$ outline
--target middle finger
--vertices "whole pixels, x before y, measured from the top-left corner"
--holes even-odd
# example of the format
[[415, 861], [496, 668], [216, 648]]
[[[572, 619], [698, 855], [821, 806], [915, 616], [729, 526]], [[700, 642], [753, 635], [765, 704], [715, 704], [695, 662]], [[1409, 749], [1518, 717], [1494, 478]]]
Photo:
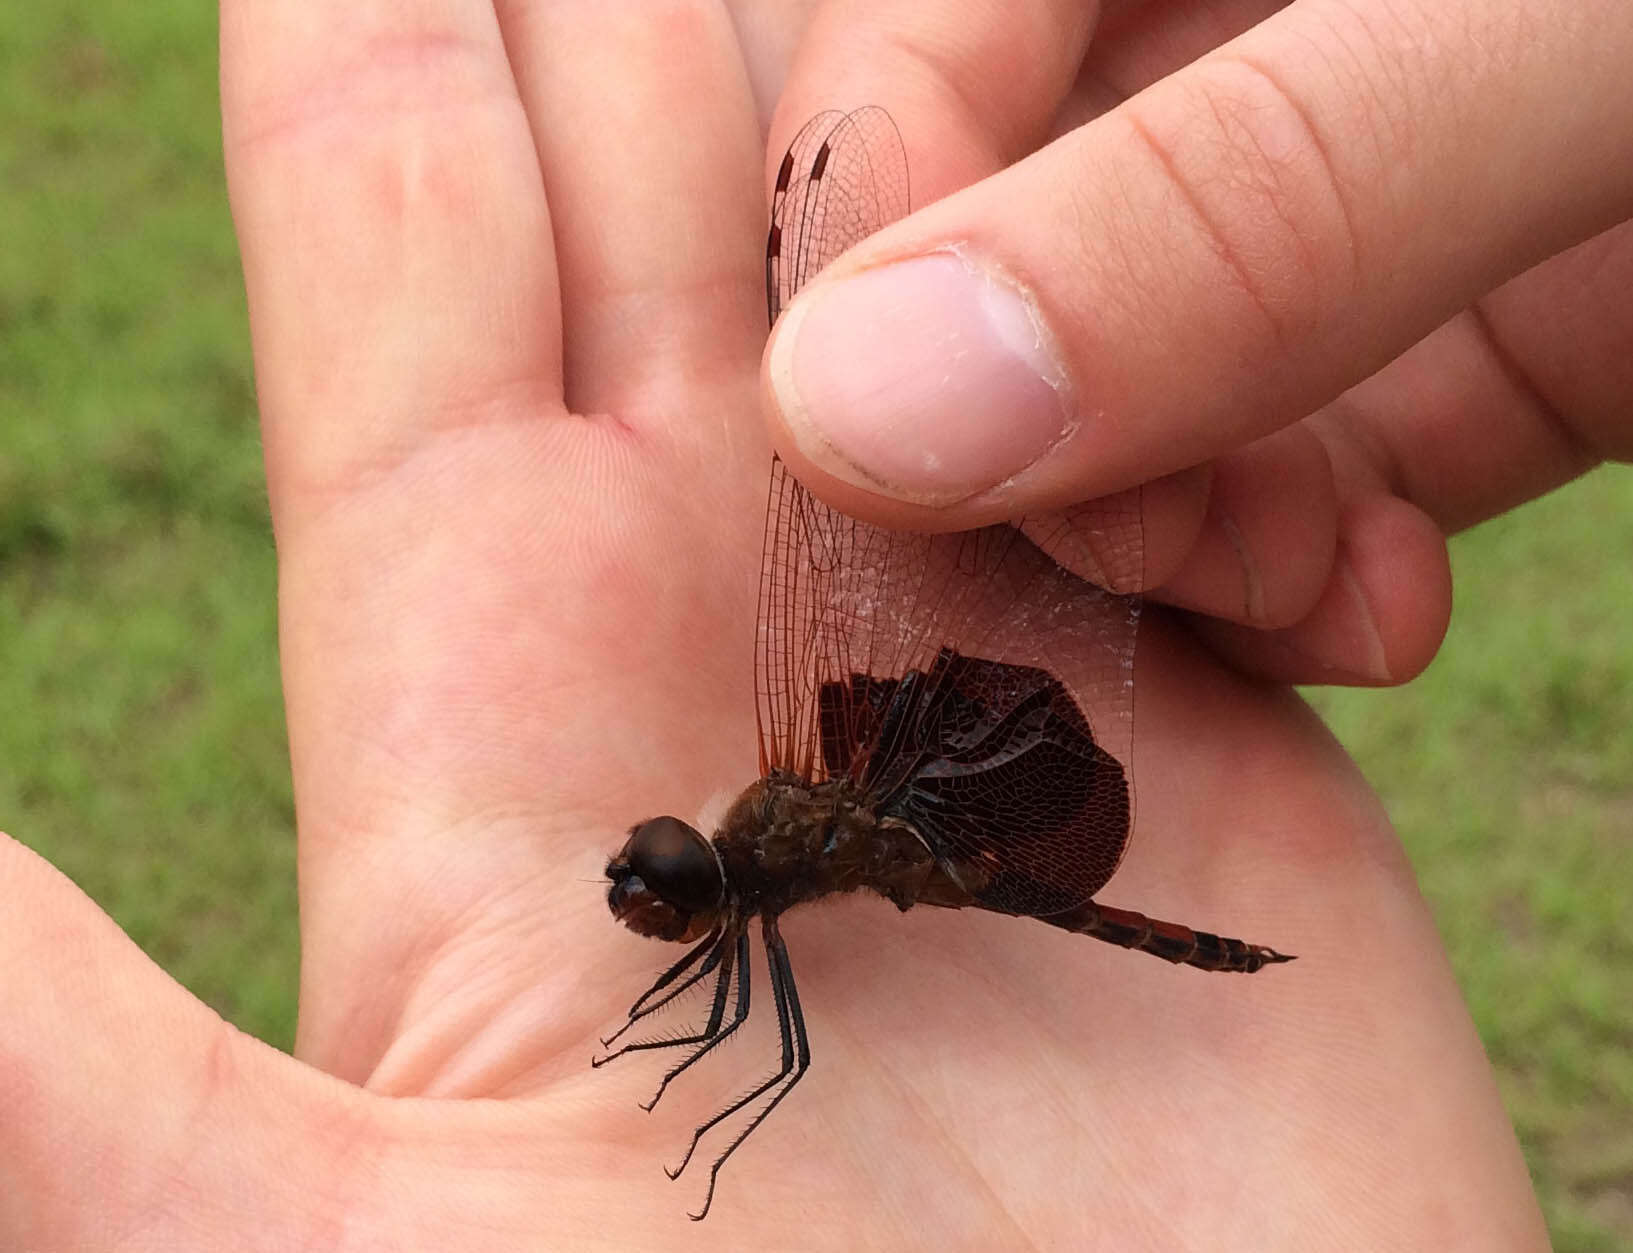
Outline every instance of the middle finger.
[[675, 385], [747, 377], [765, 333], [755, 254], [764, 216], [758, 178], [761, 150], [754, 104], [730, 20], [721, 7], [703, 2], [666, 7], [658, 19], [648, 7], [573, 2], [538, 6], [500, 4], [501, 18], [543, 170], [556, 242], [564, 316], [564, 373], [567, 404], [577, 412], [614, 411], [636, 423], [675, 407]]

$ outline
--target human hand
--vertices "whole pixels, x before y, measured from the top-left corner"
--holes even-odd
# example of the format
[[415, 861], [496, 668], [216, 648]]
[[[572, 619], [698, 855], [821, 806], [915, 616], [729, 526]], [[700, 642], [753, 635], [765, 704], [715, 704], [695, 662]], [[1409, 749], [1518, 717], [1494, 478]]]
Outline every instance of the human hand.
[[1236, 680], [1155, 622], [1142, 641], [1140, 837], [1110, 901], [1287, 947], [1303, 960], [1246, 981], [1174, 969], [1021, 920], [840, 901], [786, 922], [818, 1058], [810, 1078], [725, 1175], [709, 1227], [684, 1222], [695, 1195], [661, 1180], [690, 1125], [639, 1114], [651, 1074], [589, 1071], [588, 1055], [665, 954], [612, 924], [592, 877], [632, 820], [691, 807], [753, 774], [749, 659], [766, 458], [752, 415], [760, 340], [760, 142], [729, 24], [702, 6], [665, 25], [614, 8], [505, 11], [505, 43], [486, 11], [228, 4], [222, 18], [227, 149], [250, 296], [280, 570], [283, 657], [299, 818], [303, 959], [298, 1061], [236, 1033], [170, 981], [61, 876], [16, 844], [0, 845], [9, 962], [0, 1032], [7, 1135], [0, 1151], [0, 1245], [19, 1248], [568, 1247], [1138, 1245], [1308, 1248], [1312, 1231], [1339, 1247], [1514, 1247], [1543, 1240], [1513, 1137], [1408, 870], [1354, 770], [1295, 699]]
[[[1161, 600], [1202, 611], [1192, 628], [1247, 672], [1288, 681], [1379, 683], [1412, 678], [1438, 648], [1451, 606], [1443, 536], [1546, 491], [1604, 458], [1633, 457], [1633, 223], [1633, 10], [1620, 3], [1282, 4], [1258, 0], [998, 6], [833, 3], [820, 6], [792, 64], [772, 135], [773, 151], [816, 109], [858, 100], [887, 106], [908, 138], [916, 205], [948, 197], [855, 249], [829, 276], [929, 254], [931, 261], [808, 293], [791, 307], [767, 360], [776, 444], [804, 480], [832, 503], [881, 524], [956, 529], [1083, 500], [1146, 480], [1147, 583]], [[983, 290], [1009, 311], [1008, 335], [1038, 350], [979, 350]]]

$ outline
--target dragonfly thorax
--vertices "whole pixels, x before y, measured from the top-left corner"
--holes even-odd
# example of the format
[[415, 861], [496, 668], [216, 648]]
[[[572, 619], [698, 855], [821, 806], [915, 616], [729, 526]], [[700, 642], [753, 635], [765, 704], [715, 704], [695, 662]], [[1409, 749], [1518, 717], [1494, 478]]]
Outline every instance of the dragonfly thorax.
[[934, 859], [920, 835], [904, 824], [879, 815], [856, 785], [846, 777], [811, 784], [791, 774], [781, 773], [755, 781], [725, 814], [714, 841], [731, 895], [745, 914], [776, 913], [823, 896], [870, 887], [905, 909], [919, 898], [919, 890], [934, 870]]

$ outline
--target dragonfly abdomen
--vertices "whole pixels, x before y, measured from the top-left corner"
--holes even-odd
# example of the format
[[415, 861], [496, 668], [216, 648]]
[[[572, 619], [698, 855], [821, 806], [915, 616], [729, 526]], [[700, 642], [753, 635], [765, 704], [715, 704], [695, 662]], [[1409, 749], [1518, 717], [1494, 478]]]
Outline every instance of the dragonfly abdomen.
[[1071, 910], [1043, 917], [1039, 920], [1068, 931], [1151, 954], [1175, 964], [1184, 964], [1210, 971], [1253, 973], [1265, 966], [1295, 959], [1271, 948], [1221, 936], [1089, 901]]

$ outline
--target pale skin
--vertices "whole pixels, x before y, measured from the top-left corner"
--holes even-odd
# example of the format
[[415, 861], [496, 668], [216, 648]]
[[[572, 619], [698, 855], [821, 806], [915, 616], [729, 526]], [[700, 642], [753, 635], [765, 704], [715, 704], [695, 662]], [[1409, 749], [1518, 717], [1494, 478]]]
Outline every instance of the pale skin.
[[[665, 1182], [687, 1128], [640, 1112], [654, 1069], [588, 1069], [596, 1039], [677, 952], [616, 928], [592, 879], [631, 822], [664, 811], [688, 816], [754, 771], [749, 652], [767, 455], [758, 409], [766, 140], [777, 155], [803, 117], [833, 103], [885, 103], [904, 129], [920, 186], [946, 192], [1018, 155], [953, 114], [922, 130], [936, 94], [890, 99], [884, 87], [958, 72], [952, 60], [913, 76], [843, 78], [831, 38], [847, 15], [755, 12], [751, 23], [705, 3], [626, 11], [614, 4], [492, 8], [448, 1], [417, 6], [227, 3], [222, 16], [225, 146], [248, 287], [280, 574], [281, 643], [299, 819], [303, 966], [296, 1058], [239, 1035], [178, 987], [62, 877], [16, 843], [0, 846], [9, 970], [0, 1014], [7, 1135], [0, 1153], [0, 1245], [25, 1248], [762, 1247], [1532, 1248], [1546, 1240], [1516, 1143], [1432, 925], [1378, 802], [1322, 727], [1288, 692], [1224, 666], [1219, 653], [1275, 677], [1285, 665], [1220, 624], [1209, 642], [1154, 616], [1141, 640], [1139, 840], [1105, 900], [1299, 953], [1299, 962], [1248, 977], [1187, 971], [1018, 920], [846, 900], [791, 914], [784, 923], [816, 1054], [812, 1075], [729, 1167], [707, 1225], [686, 1223], [702, 1181]], [[1612, 421], [1499, 423], [1516, 448], [1506, 475], [1459, 461], [1404, 497], [1309, 443], [1348, 419], [1410, 457], [1409, 378], [1384, 373], [1308, 424], [1292, 407], [1335, 362], [1295, 337], [1286, 351], [1301, 384], [1184, 433], [1191, 452], [1229, 466], [1243, 442], [1285, 425], [1313, 516], [1278, 552], [1316, 551], [1282, 607], [1315, 597], [1360, 518], [1403, 517], [1405, 578], [1358, 580], [1392, 598], [1379, 626], [1401, 678], [1431, 653], [1446, 612], [1440, 532], [1533, 494], [1615, 447]], [[1115, 42], [1136, 80], [1161, 75], [1252, 20], [1229, 2], [1163, 38], [1138, 25]], [[1403, 347], [1425, 330], [1423, 309], [1398, 290], [1379, 294], [1375, 334]], [[1169, 471], [1167, 445], [1118, 453], [1126, 478], [1077, 474], [1084, 497]], [[1594, 287], [1544, 273], [1516, 296], [1583, 319]], [[1606, 351], [1570, 377], [1608, 397], [1629, 365]], [[1477, 416], [1470, 390], [1436, 412], [1454, 435]], [[1158, 564], [1207, 571], [1206, 546], [1167, 556], [1155, 518]], [[1425, 270], [1414, 285], [1444, 293], [1472, 280]], [[924, 136], [940, 134], [953, 163], [923, 166]], [[720, 1062], [759, 1078], [760, 1056], [732, 1048]], [[1633, 269], [1624, 230], [1599, 246]], [[1044, 115], [1072, 108], [1068, 73]]]

